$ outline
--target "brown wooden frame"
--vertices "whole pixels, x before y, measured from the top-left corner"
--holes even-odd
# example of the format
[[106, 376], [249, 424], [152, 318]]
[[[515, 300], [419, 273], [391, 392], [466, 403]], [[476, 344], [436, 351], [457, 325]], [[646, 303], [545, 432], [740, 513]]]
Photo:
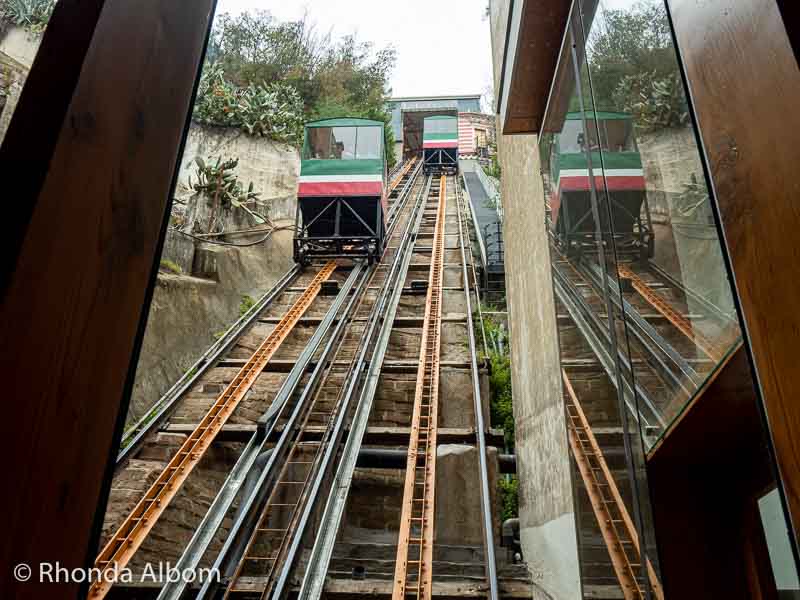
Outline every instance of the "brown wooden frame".
[[668, 0], [676, 37], [689, 86], [716, 197], [719, 218], [745, 324], [745, 332], [782, 481], [782, 491], [791, 516], [796, 543], [800, 519], [800, 404], [796, 401], [800, 380], [796, 356], [797, 333], [800, 329], [800, 289], [796, 277], [800, 215], [797, 210], [797, 167], [800, 157], [797, 134], [800, 129], [800, 71], [776, 0], [726, 1], [699, 3], [689, 0]]
[[4, 392], [2, 448], [9, 461], [0, 509], [4, 523], [0, 561], [0, 598], [75, 598], [87, 585], [57, 584], [18, 583], [12, 576], [13, 565], [23, 562], [33, 567], [36, 582], [39, 562], [58, 562], [66, 568], [89, 567], [96, 552], [114, 460], [123, 424], [161, 248], [178, 157], [185, 138], [191, 102], [216, 0], [177, 2], [170, 0], [63, 0], [57, 5], [0, 152], [0, 174], [4, 176], [6, 206], [14, 208], [5, 230], [11, 241], [11, 252], [2, 256], [3, 302], [0, 314]]

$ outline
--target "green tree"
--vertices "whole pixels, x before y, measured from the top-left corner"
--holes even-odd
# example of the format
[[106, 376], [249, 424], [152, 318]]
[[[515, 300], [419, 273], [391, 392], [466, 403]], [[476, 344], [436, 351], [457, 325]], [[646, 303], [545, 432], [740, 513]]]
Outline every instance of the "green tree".
[[330, 35], [319, 35], [307, 16], [292, 22], [279, 22], [266, 11], [253, 11], [233, 16], [226, 14], [217, 19], [209, 45], [208, 60], [224, 74], [224, 79], [237, 87], [266, 86], [278, 81], [297, 90], [304, 104], [304, 111], [306, 119], [351, 116], [381, 120], [385, 122], [388, 159], [393, 162], [394, 142], [389, 125], [390, 117], [385, 107], [389, 92], [388, 81], [396, 60], [396, 51], [390, 47], [376, 50], [372, 44], [360, 41], [352, 35], [333, 41]]

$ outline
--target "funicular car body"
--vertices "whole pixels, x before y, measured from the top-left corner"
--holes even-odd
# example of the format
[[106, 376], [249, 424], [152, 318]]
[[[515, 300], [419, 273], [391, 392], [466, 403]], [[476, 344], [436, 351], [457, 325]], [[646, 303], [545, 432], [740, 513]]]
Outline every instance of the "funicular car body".
[[[559, 246], [569, 253], [592, 251], [596, 246], [595, 233], [596, 229], [591, 200], [593, 189], [596, 195], [601, 233], [606, 240], [613, 237], [616, 251], [650, 257], [653, 253], [653, 234], [646, 194], [645, 179], [640, 155], [635, 144], [631, 114], [617, 112], [587, 112], [568, 112], [562, 131], [554, 137], [549, 154], [549, 160], [551, 223]], [[589, 174], [590, 161], [593, 174], [593, 182]]]
[[294, 244], [294, 259], [303, 265], [314, 258], [327, 258], [345, 256], [366, 258], [372, 262], [382, 255], [386, 225], [386, 199], [385, 195], [387, 175], [384, 142], [384, 122], [357, 118], [335, 118], [306, 123], [298, 192], [298, 203]]
[[438, 115], [423, 118], [423, 171], [427, 174], [456, 174], [458, 170], [458, 116]]

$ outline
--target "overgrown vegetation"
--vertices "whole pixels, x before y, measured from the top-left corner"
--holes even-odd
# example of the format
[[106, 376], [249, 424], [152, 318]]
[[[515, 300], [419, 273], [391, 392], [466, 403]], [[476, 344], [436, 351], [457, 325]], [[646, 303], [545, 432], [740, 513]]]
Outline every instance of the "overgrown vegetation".
[[162, 258], [160, 261], [160, 268], [164, 270], [178, 275], [182, 274], [182, 268], [178, 264], [171, 260]]
[[[597, 110], [621, 110], [634, 114], [637, 128], [648, 131], [683, 125], [688, 121], [688, 111], [680, 79], [678, 75], [669, 27], [663, 5], [652, 0], [642, 0], [629, 9], [600, 10], [593, 24], [587, 47], [593, 96]], [[577, 105], [573, 104], [571, 110], [578, 110]], [[586, 80], [583, 88], [589, 90]], [[592, 105], [587, 98], [587, 107]], [[586, 68], [582, 77], [586, 79]]]
[[195, 219], [187, 225], [184, 221], [182, 225], [196, 232], [211, 233], [221, 231], [224, 211], [240, 209], [247, 213], [256, 224], [267, 222], [268, 205], [260, 201], [260, 193], [255, 191], [252, 181], [245, 189], [234, 170], [238, 167], [238, 159], [217, 157], [215, 162], [207, 162], [198, 156], [195, 160], [196, 168], [196, 180], [189, 177], [189, 185], [195, 192], [204, 196], [211, 202], [211, 210], [207, 225], [201, 224]]
[[220, 65], [214, 64], [208, 66], [204, 71], [199, 84], [193, 115], [196, 121], [209, 125], [239, 128], [251, 135], [267, 137], [275, 141], [297, 145], [302, 141], [304, 115], [302, 98], [292, 86], [282, 82], [250, 84], [245, 87], [240, 87], [225, 78], [223, 69]]
[[239, 313], [240, 317], [244, 316], [256, 303], [255, 299], [249, 295], [243, 295], [239, 307]]
[[44, 30], [51, 16], [57, 0], [0, 0], [0, 31], [10, 26], [21, 27], [32, 33], [38, 34]]
[[499, 497], [501, 513], [501, 522], [511, 518], [519, 517], [519, 505], [518, 494], [519, 484], [516, 474], [507, 479], [500, 477], [499, 484]]
[[489, 176], [495, 178], [499, 180], [501, 177], [501, 167], [499, 161], [498, 155], [495, 147], [494, 153], [491, 155], [489, 164], [483, 167], [484, 172]]
[[[492, 427], [503, 427], [506, 447], [512, 451], [514, 447], [515, 424], [513, 410], [513, 399], [511, 379], [511, 370], [507, 330], [503, 324], [485, 313], [490, 312], [496, 312], [496, 308], [486, 305], [482, 305], [481, 310], [483, 314], [483, 326], [487, 341], [490, 370], [489, 380], [490, 386], [490, 415]], [[475, 319], [476, 327], [481, 327], [476, 314]], [[482, 334], [479, 330], [476, 335], [479, 340]]]
[[328, 35], [319, 35], [307, 17], [297, 21], [279, 22], [266, 11], [253, 11], [235, 15], [223, 14], [217, 20], [210, 39], [204, 86], [201, 86], [195, 117], [206, 124], [247, 128], [249, 123], [255, 134], [295, 144], [300, 143], [298, 121], [346, 116], [384, 120], [388, 159], [394, 163], [394, 142], [386, 108], [389, 76], [396, 60], [396, 53], [391, 47], [375, 50], [372, 44], [360, 41], [353, 35], [334, 40]]

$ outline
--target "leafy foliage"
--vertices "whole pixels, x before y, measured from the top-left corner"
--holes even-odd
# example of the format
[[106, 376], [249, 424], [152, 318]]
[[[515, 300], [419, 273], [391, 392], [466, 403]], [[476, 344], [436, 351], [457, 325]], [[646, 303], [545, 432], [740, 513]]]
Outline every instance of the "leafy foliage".
[[[490, 373], [489, 377], [490, 391], [490, 417], [492, 426], [503, 428], [507, 448], [513, 450], [515, 441], [515, 424], [513, 410], [513, 398], [511, 376], [511, 367], [507, 331], [503, 325], [484, 313], [496, 311], [492, 306], [482, 306], [483, 318], [483, 325], [489, 348], [489, 357]], [[479, 326], [477, 315], [475, 315], [476, 327]]]
[[164, 259], [162, 258], [160, 262], [160, 267], [166, 271], [170, 272], [174, 274], [182, 274], [182, 270], [180, 266], [176, 263], [168, 259]]
[[0, 0], [0, 22], [6, 25], [11, 25], [21, 27], [32, 33], [39, 33], [44, 30], [51, 16], [57, 0]]
[[256, 303], [256, 300], [252, 297], [248, 295], [243, 295], [239, 307], [239, 311], [240, 317], [245, 315]]
[[686, 125], [690, 121], [683, 91], [682, 83], [676, 72], [659, 79], [656, 72], [625, 75], [620, 81], [614, 95], [619, 106], [635, 116], [637, 127], [645, 131], [653, 131], [661, 129]]
[[198, 122], [210, 125], [240, 128], [251, 135], [267, 137], [276, 141], [295, 144], [302, 142], [303, 111], [303, 100], [294, 88], [282, 82], [274, 82], [267, 84], [251, 84], [242, 89], [226, 79], [222, 68], [217, 65], [209, 65], [204, 71], [198, 89], [198, 94], [194, 109], [194, 117]]
[[[249, 89], [254, 86], [268, 87], [279, 80], [283, 86], [295, 89], [302, 101], [302, 111], [307, 119], [349, 116], [383, 120], [386, 124], [386, 146], [389, 159], [393, 162], [394, 142], [389, 125], [390, 116], [385, 107], [388, 92], [388, 79], [396, 60], [396, 52], [390, 47], [375, 51], [372, 44], [358, 41], [353, 35], [335, 41], [329, 36], [318, 35], [307, 17], [293, 22], [279, 22], [266, 11], [253, 11], [233, 16], [226, 14], [219, 17], [212, 33], [208, 54], [209, 62], [216, 70], [211, 78], [224, 97], [237, 95], [235, 90]], [[241, 111], [238, 102], [229, 99], [210, 112], [217, 124], [226, 124]]]
[[194, 183], [190, 176], [189, 185], [197, 192], [216, 197], [221, 201], [223, 207], [233, 206], [238, 208], [243, 206], [249, 201], [258, 199], [260, 194], [253, 191], [253, 182], [245, 190], [234, 171], [238, 165], [238, 159], [227, 159], [223, 161], [219, 156], [214, 165], [208, 164], [199, 157], [194, 160], [197, 166], [196, 173], [198, 180]]
[[500, 478], [498, 483], [499, 487], [499, 496], [501, 512], [501, 522], [511, 518], [519, 517], [519, 502], [518, 498], [519, 484], [517, 476], [513, 476], [509, 479]]
[[498, 155], [495, 148], [495, 152], [491, 155], [489, 164], [483, 167], [484, 172], [489, 176], [495, 178], [499, 180], [501, 177], [501, 168]]
[[[624, 110], [635, 115], [637, 127], [646, 131], [683, 125], [688, 121], [688, 113], [672, 44], [669, 26], [663, 4], [654, 0], [642, 0], [629, 9], [600, 10], [592, 26], [587, 46], [588, 61], [591, 78], [591, 86], [596, 110]], [[589, 91], [586, 67], [582, 71], [583, 89]], [[585, 107], [591, 108], [591, 99], [585, 98]], [[571, 110], [578, 110], [574, 104]]]

